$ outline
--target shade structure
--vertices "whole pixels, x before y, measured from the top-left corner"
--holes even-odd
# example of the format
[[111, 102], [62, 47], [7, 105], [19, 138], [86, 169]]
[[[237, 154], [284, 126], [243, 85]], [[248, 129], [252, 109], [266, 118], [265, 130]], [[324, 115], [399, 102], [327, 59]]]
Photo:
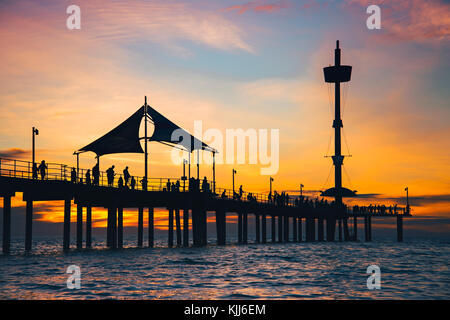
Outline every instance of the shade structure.
[[166, 144], [173, 147], [180, 147], [190, 152], [197, 149], [213, 152], [218, 152], [216, 150], [205, 143], [196, 138], [161, 114], [149, 105], [141, 107], [132, 115], [118, 126], [98, 139], [82, 148], [79, 151], [83, 152], [92, 151], [98, 156], [117, 153], [144, 153], [141, 146], [140, 140], [144, 138], [139, 136], [139, 130], [145, 109], [147, 111], [147, 115], [153, 123], [155, 128], [152, 136], [147, 138], [150, 141], [154, 141]]
[[109, 132], [93, 142], [80, 149], [79, 151], [93, 151], [98, 157], [106, 154], [121, 153], [144, 153], [141, 146], [139, 136], [139, 128], [144, 112], [144, 107], [140, 107], [133, 115]]
[[[346, 188], [342, 187], [341, 190], [341, 196], [344, 197], [357, 197], [356, 192]], [[326, 197], [335, 197], [336, 195], [337, 189], [334, 187], [333, 187], [326, 190], [321, 193], [321, 196]]]

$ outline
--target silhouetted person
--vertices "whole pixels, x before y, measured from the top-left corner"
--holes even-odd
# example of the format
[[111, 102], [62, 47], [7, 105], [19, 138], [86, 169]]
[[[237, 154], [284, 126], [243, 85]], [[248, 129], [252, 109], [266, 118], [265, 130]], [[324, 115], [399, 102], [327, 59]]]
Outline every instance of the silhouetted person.
[[166, 184], [166, 191], [170, 192], [171, 190], [171, 186], [170, 179], [168, 179], [168, 182]]
[[38, 168], [40, 172], [41, 176], [42, 181], [43, 180], [45, 179], [46, 171], [48, 169], [47, 165], [46, 165], [44, 160], [42, 160]]
[[114, 170], [115, 166], [113, 164], [113, 166], [109, 168], [106, 172], [107, 174], [108, 186], [112, 187], [114, 182], [114, 177], [115, 175]]
[[226, 195], [226, 191], [224, 190], [221, 195], [222, 200], [223, 199], [226, 199], [227, 197]]
[[121, 175], [118, 180], [118, 188], [123, 188], [124, 186], [124, 181]]
[[178, 179], [175, 185], [176, 191], [179, 192], [180, 190], [180, 182]]
[[72, 183], [76, 183], [77, 179], [77, 173], [75, 168], [72, 168], [71, 175], [71, 181]]
[[204, 176], [204, 178], [202, 182], [202, 188], [203, 192], [208, 192], [209, 187], [206, 176]]
[[147, 190], [147, 180], [145, 178], [145, 177], [141, 179], [140, 182], [142, 186], [143, 191], [144, 190]]
[[91, 184], [91, 178], [90, 169], [88, 169], [85, 175], [86, 184], [89, 185]]
[[92, 168], [93, 184], [98, 186], [99, 184], [100, 173], [99, 169], [99, 165], [98, 163]]
[[242, 185], [240, 185], [239, 190], [239, 198], [242, 198], [243, 193], [243, 189]]
[[132, 190], [134, 190], [136, 185], [136, 181], [134, 177], [131, 177], [131, 180], [130, 185]]
[[33, 163], [32, 174], [33, 179], [38, 179], [38, 171], [39, 173], [38, 167], [36, 163]]
[[123, 170], [123, 174], [125, 186], [129, 185], [128, 184], [129, 178], [130, 180], [130, 175], [128, 170], [128, 166]]

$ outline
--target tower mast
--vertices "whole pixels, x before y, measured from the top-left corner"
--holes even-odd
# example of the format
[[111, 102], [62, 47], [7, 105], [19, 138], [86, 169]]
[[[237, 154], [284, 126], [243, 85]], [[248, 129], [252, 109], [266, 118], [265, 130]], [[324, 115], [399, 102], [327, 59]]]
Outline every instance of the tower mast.
[[340, 91], [340, 86], [341, 82], [346, 82], [350, 81], [352, 67], [350, 66], [341, 65], [341, 50], [339, 46], [339, 40], [337, 40], [334, 58], [335, 58], [335, 64], [336, 65], [324, 68], [325, 82], [335, 84], [335, 118], [333, 122], [333, 126], [335, 133], [335, 153], [332, 158], [335, 169], [335, 185], [334, 192], [335, 202], [338, 207], [342, 206], [342, 200], [344, 188], [342, 186], [342, 168], [344, 157], [341, 152], [341, 129], [343, 125], [341, 118]]
[[145, 137], [145, 175], [144, 179], [145, 183], [145, 190], [147, 190], [148, 180], [148, 158], [147, 139], [147, 98], [145, 95], [144, 114], [144, 121], [145, 127], [144, 125]]

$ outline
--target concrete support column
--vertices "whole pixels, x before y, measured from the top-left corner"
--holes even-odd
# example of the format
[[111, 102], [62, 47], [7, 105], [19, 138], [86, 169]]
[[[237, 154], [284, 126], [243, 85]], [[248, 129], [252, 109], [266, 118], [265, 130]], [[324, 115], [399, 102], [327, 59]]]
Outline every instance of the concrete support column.
[[278, 241], [280, 244], [283, 240], [283, 228], [282, 217], [280, 214], [278, 217]]
[[118, 209], [117, 216], [118, 216], [117, 220], [118, 226], [117, 230], [118, 234], [118, 248], [123, 248], [123, 209], [122, 207], [118, 207]]
[[398, 242], [402, 242], [403, 240], [403, 215], [398, 214], [397, 217], [397, 240]]
[[343, 232], [342, 227], [342, 218], [339, 218], [338, 221], [338, 235], [339, 241], [342, 241], [343, 239], [342, 232], [343, 234], [342, 230]]
[[318, 220], [318, 241], [320, 242], [324, 241], [324, 219], [323, 217], [319, 217]]
[[243, 214], [243, 243], [246, 244], [248, 243], [248, 214], [249, 213], [245, 212]]
[[4, 196], [3, 207], [3, 244], [2, 242], [3, 248], [3, 254], [8, 255], [10, 252], [11, 227], [11, 196]]
[[138, 210], [138, 219], [137, 238], [137, 245], [138, 247], [142, 247], [143, 245], [143, 214], [144, 210], [143, 207], [139, 207]]
[[275, 215], [272, 215], [271, 218], [271, 240], [272, 242], [276, 242], [276, 219]]
[[217, 209], [216, 212], [216, 224], [217, 240], [217, 244], [220, 245], [225, 245], [226, 243], [226, 215], [224, 210], [222, 209]]
[[117, 239], [118, 241], [117, 232], [117, 207], [113, 207], [112, 209], [111, 224], [111, 246], [113, 249], [117, 249]]
[[71, 199], [66, 199], [64, 202], [64, 216], [63, 237], [63, 251], [67, 252], [70, 248], [70, 235], [71, 215]]
[[242, 227], [243, 221], [243, 214], [240, 212], [238, 212], [238, 242], [240, 245], [243, 241], [242, 242], [242, 237], [243, 225]]
[[177, 246], [180, 247], [181, 247], [182, 240], [181, 237], [181, 225], [180, 214], [180, 210], [181, 209], [177, 208], [175, 210], [175, 216], [176, 232]]
[[33, 201], [31, 200], [27, 200], [26, 203], [26, 211], [25, 232], [25, 251], [27, 252], [31, 251], [32, 245], [32, 233], [33, 213]]
[[354, 241], [358, 241], [357, 232], [357, 217], [356, 214], [353, 218], [353, 239]]
[[261, 242], [260, 239], [260, 234], [261, 236], [260, 229], [260, 216], [259, 214], [255, 214], [255, 227], [256, 239], [256, 243], [260, 243]]
[[365, 240], [366, 242], [370, 241], [369, 238], [369, 234], [368, 227], [369, 229], [368, 222], [368, 217], [366, 214], [364, 217], [364, 226]]
[[77, 204], [77, 223], [76, 227], [77, 231], [76, 236], [76, 245], [78, 250], [82, 249], [83, 241], [82, 232], [83, 234], [83, 207], [81, 204]]
[[189, 209], [184, 209], [183, 212], [183, 246], [185, 247], [189, 247]]
[[169, 208], [168, 213], [168, 246], [169, 248], [173, 247], [173, 208]]
[[262, 236], [262, 243], [266, 243], [267, 241], [267, 234], [266, 219], [266, 215], [264, 214], [262, 214], [261, 218]]
[[336, 222], [336, 218], [334, 217], [328, 217], [326, 220], [326, 227], [327, 231], [326, 238], [327, 236], [327, 241], [331, 242], [335, 241], [335, 236]]
[[348, 218], [346, 217], [343, 218], [344, 237], [344, 241], [349, 241], [350, 239], [350, 237], [348, 225]]
[[284, 242], [289, 242], [289, 216], [287, 215], [285, 215], [283, 221], [284, 219]]
[[92, 246], [92, 208], [91, 206], [87, 206], [86, 209], [86, 248], [91, 248]]
[[302, 219], [300, 216], [298, 219], [298, 242], [302, 242], [303, 241], [302, 224]]
[[153, 207], [149, 207], [148, 210], [148, 245], [149, 247], [153, 247], [154, 245], [154, 209]]

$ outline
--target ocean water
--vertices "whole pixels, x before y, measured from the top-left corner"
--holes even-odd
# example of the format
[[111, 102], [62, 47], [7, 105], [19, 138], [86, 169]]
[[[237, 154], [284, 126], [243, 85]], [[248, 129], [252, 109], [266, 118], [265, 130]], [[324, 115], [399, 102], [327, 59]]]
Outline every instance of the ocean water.
[[[259, 244], [216, 246], [213, 238], [209, 239], [211, 244], [204, 248], [165, 248], [165, 239], [156, 240], [156, 248], [127, 248], [120, 250], [103, 249], [104, 240], [95, 238], [93, 250], [75, 251], [65, 254], [61, 253], [61, 240], [41, 239], [34, 243], [33, 254], [25, 255], [18, 249], [23, 241], [13, 241], [13, 255], [0, 257], [0, 299], [450, 299], [449, 240], [419, 239], [398, 243], [390, 239], [373, 241], [375, 242]], [[381, 288], [377, 290], [368, 290], [366, 269], [370, 265], [379, 265], [381, 272]], [[66, 283], [69, 276], [66, 272], [68, 265], [79, 265], [81, 273], [81, 289], [68, 289]], [[130, 246], [136, 245], [130, 237], [126, 243]]]

